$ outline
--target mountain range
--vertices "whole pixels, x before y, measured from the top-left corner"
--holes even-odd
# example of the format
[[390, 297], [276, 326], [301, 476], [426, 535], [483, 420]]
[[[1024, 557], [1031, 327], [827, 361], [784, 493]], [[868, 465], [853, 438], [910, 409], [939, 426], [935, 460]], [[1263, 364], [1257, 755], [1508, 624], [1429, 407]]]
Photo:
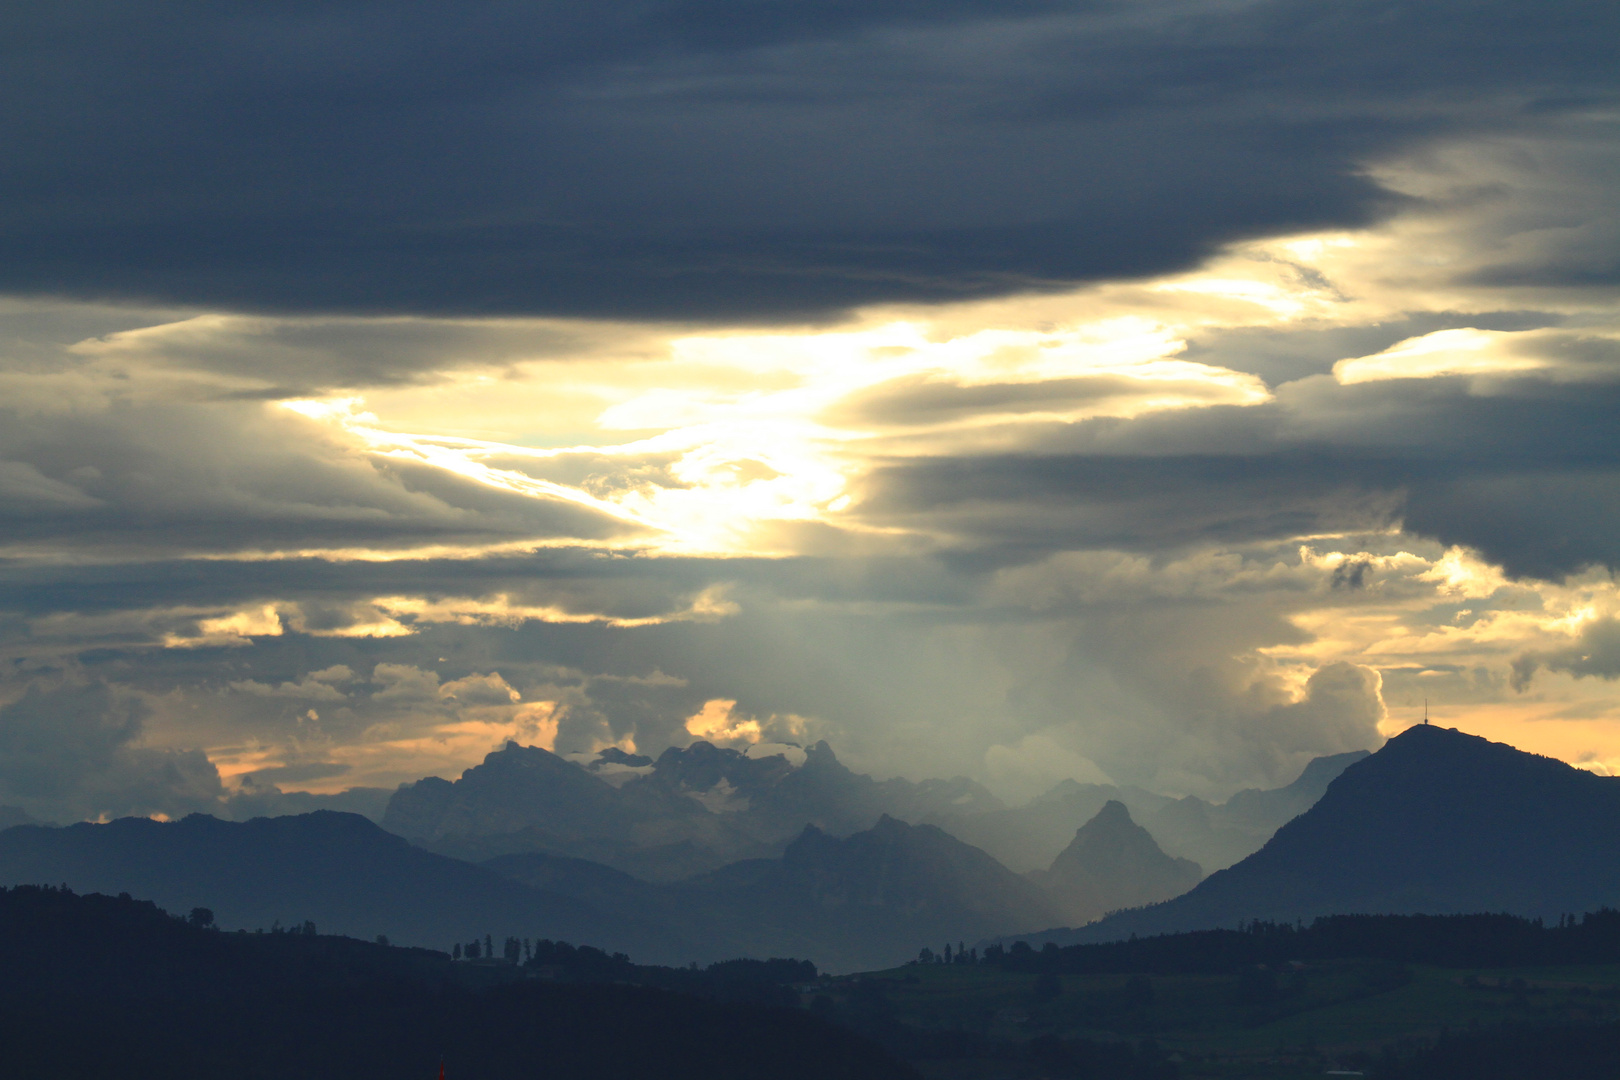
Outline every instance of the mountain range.
[[1379, 752], [1344, 769], [1316, 804], [1280, 829], [1259, 851], [1172, 900], [1112, 915], [1087, 926], [1024, 937], [1034, 943], [1069, 944], [1237, 925], [1254, 920], [1289, 922], [1337, 913], [1445, 913], [1501, 912], [1553, 920], [1563, 915], [1620, 906], [1620, 778], [1596, 775], [1556, 760], [1439, 726], [1417, 725], [1390, 740]]
[[[390, 814], [396, 827], [417, 823], [480, 854], [470, 837], [499, 849], [476, 864], [411, 844], [357, 815], [326, 812], [232, 823], [197, 815], [170, 823], [139, 819], [61, 827], [21, 825], [0, 832], [0, 884], [66, 883], [82, 891], [127, 892], [174, 910], [209, 907], [226, 927], [252, 929], [313, 921], [327, 931], [439, 947], [485, 935], [562, 939], [628, 953], [640, 961], [680, 964], [739, 956], [798, 956], [839, 971], [888, 967], [947, 943], [1003, 939], [1066, 944], [1340, 913], [1500, 911], [1545, 918], [1620, 904], [1620, 871], [1611, 856], [1620, 837], [1620, 781], [1440, 727], [1418, 726], [1344, 768], [1331, 759], [1288, 789], [1228, 801], [1223, 818], [1264, 822], [1325, 774], [1335, 773], [1319, 800], [1283, 827], [1257, 852], [1201, 880], [1198, 865], [1163, 850], [1124, 800], [1105, 800], [1046, 866], [1021, 874], [940, 826], [882, 813], [866, 828], [848, 829], [876, 805], [901, 802], [919, 816], [966, 796], [984, 818], [1006, 814], [959, 786], [871, 780], [848, 771], [823, 747], [811, 747], [797, 764], [786, 753], [752, 757], [707, 746], [664, 755], [660, 763], [604, 754], [582, 765], [538, 749], [509, 746], [456, 782], [428, 781], [400, 790]], [[728, 844], [775, 850], [678, 877], [653, 880], [579, 855], [521, 848], [538, 837], [575, 850], [655, 855], [667, 872], [677, 861], [712, 862]], [[1074, 784], [1050, 801], [1078, 807], [1092, 794]], [[801, 819], [813, 812], [842, 824], [843, 832]]]
[[[169, 824], [139, 818], [61, 828], [24, 825], [0, 831], [0, 884], [65, 883], [81, 891], [128, 893], [172, 909], [212, 908], [223, 926], [250, 930], [311, 921], [330, 932], [439, 948], [484, 935], [566, 940], [628, 953], [641, 962], [681, 964], [740, 956], [802, 956], [836, 971], [887, 967], [916, 956], [919, 949], [1077, 923], [1184, 892], [1202, 876], [1194, 863], [1165, 854], [1120, 800], [1095, 800], [1115, 788], [1066, 785], [1028, 807], [1011, 810], [972, 780], [878, 781], [847, 769], [825, 743], [743, 753], [700, 742], [650, 759], [613, 749], [580, 761], [511, 743], [453, 782], [432, 777], [396, 790], [380, 828], [360, 816], [329, 811], [229, 823], [198, 814]], [[952, 832], [971, 822], [1042, 823], [1065, 817], [1066, 840], [1046, 863], [1022, 875]], [[1264, 797], [1300, 797], [1286, 788]]]
[[383, 827], [431, 850], [473, 861], [516, 852], [537, 852], [598, 862], [648, 880], [671, 882], [742, 860], [777, 856], [809, 825], [841, 837], [871, 828], [885, 815], [910, 823], [936, 825], [1020, 872], [1046, 868], [1082, 825], [1112, 800], [1122, 802], [1166, 852], [1210, 868], [1222, 868], [1260, 847], [1276, 828], [1313, 803], [1336, 775], [1365, 752], [1318, 758], [1293, 784], [1277, 790], [1243, 790], [1219, 806], [1191, 796], [1177, 800], [1136, 788], [1065, 781], [1023, 806], [1010, 807], [970, 778], [879, 781], [848, 769], [825, 741], [803, 748], [784, 744], [737, 751], [698, 741], [651, 758], [612, 748], [580, 761], [512, 742], [451, 782], [434, 776], [397, 789], [380, 820]]
[[969, 812], [955, 806], [927, 814], [924, 819], [991, 853], [1010, 868], [1023, 872], [1045, 867], [1069, 841], [1077, 824], [1093, 818], [1109, 801], [1121, 802], [1167, 854], [1196, 862], [1206, 871], [1224, 868], [1259, 849], [1280, 826], [1314, 804], [1334, 778], [1347, 767], [1369, 755], [1366, 750], [1314, 758], [1295, 781], [1279, 789], [1242, 789], [1223, 803], [1211, 803], [1194, 795], [1176, 799], [1137, 787], [1063, 781], [1027, 803], [1016, 807], [982, 805]]
[[82, 823], [62, 828], [19, 826], [0, 832], [0, 885], [65, 884], [77, 892], [126, 893], [176, 912], [207, 907], [223, 928], [255, 930], [314, 923], [323, 932], [367, 939], [382, 935], [397, 943], [449, 950], [453, 943], [481, 936], [541, 936], [593, 944], [657, 962], [684, 963], [699, 955], [668, 928], [629, 913], [608, 915], [573, 897], [529, 888], [486, 869], [417, 848], [357, 815], [318, 810], [312, 814], [229, 822], [198, 814], [171, 823], [131, 817], [104, 824]]
[[841, 839], [810, 826], [778, 858], [744, 861], [676, 883], [652, 883], [590, 861], [532, 853], [501, 856], [481, 867], [416, 848], [357, 815], [323, 811], [234, 824], [198, 814], [170, 823], [135, 818], [60, 828], [21, 826], [0, 832], [0, 885], [60, 883], [80, 892], [133, 895], [177, 912], [208, 907], [224, 929], [271, 929], [313, 922], [322, 932], [449, 950], [454, 943], [483, 937], [563, 940], [626, 953], [645, 963], [683, 964], [749, 956], [812, 956], [821, 966], [844, 971], [892, 966], [916, 956], [920, 947], [1040, 928], [1062, 919], [1061, 909], [1036, 885], [940, 830], [883, 817], [874, 828]]
[[380, 821], [383, 827], [434, 851], [476, 861], [507, 853], [527, 851], [590, 859], [649, 880], [673, 881], [746, 859], [777, 856], [808, 825], [842, 836], [870, 828], [885, 814], [913, 822], [963, 806], [998, 808], [1002, 803], [972, 780], [879, 781], [847, 769], [824, 741], [806, 748], [783, 745], [766, 754], [740, 752], [701, 741], [664, 751], [656, 760], [611, 748], [583, 763], [511, 742], [453, 782], [433, 777], [397, 789]]
[[991, 927], [1034, 929], [1064, 915], [1064, 908], [1044, 889], [934, 826], [908, 824], [884, 815], [873, 828], [841, 839], [810, 825], [776, 858], [743, 861], [675, 883], [650, 883], [589, 862], [532, 852], [503, 855], [484, 863], [487, 868], [534, 887], [568, 894], [610, 913], [657, 918], [686, 939], [703, 942], [715, 955], [813, 957], [818, 966], [839, 972], [891, 967], [917, 956], [921, 946], [955, 945], [1008, 930], [987, 931]]

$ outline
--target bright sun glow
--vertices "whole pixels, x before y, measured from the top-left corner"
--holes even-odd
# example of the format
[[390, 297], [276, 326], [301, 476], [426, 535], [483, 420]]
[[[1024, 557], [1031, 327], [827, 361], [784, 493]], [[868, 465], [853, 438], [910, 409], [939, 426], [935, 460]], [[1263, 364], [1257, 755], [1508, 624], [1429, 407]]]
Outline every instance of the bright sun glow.
[[[537, 368], [534, 375], [565, 396], [598, 402], [594, 417], [574, 423], [600, 434], [592, 443], [545, 447], [397, 430], [358, 397], [287, 401], [284, 408], [341, 430], [372, 456], [432, 466], [517, 496], [566, 502], [610, 516], [634, 528], [634, 546], [671, 554], [780, 554], [762, 528], [774, 523], [827, 521], [851, 505], [851, 489], [875, 455], [911, 456], [945, 452], [962, 443], [1037, 424], [1067, 424], [1103, 416], [1127, 418], [1158, 410], [1217, 405], [1253, 405], [1270, 399], [1266, 385], [1251, 375], [1176, 358], [1185, 343], [1174, 326], [1132, 315], [1048, 330], [993, 329], [938, 337], [917, 321], [896, 321], [844, 333], [691, 335], [669, 341], [666, 382], [626, 392], [613, 364]], [[584, 480], [552, 479], [562, 462], [591, 460]], [[682, 379], [682, 369], [723, 377]]]

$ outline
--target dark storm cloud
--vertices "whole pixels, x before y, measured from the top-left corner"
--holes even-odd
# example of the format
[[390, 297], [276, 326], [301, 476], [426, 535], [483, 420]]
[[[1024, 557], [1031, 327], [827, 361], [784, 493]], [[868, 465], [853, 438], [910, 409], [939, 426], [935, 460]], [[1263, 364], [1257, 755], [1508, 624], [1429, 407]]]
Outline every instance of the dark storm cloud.
[[0, 803], [19, 804], [41, 817], [67, 820], [104, 813], [117, 815], [165, 813], [173, 815], [211, 808], [223, 791], [217, 770], [202, 751], [143, 748], [139, 744], [146, 708], [138, 698], [103, 683], [44, 688], [35, 683], [18, 699], [0, 707]]
[[[266, 600], [335, 605], [375, 596], [480, 597], [503, 593], [517, 603], [552, 603], [563, 609], [626, 618], [657, 616], [681, 607], [692, 594], [718, 581], [752, 577], [772, 564], [767, 560], [727, 559], [655, 559], [605, 555], [586, 549], [559, 549], [512, 556], [490, 555], [473, 559], [421, 558], [386, 561], [289, 558], [259, 561], [201, 560], [52, 564], [34, 560], [0, 560], [0, 609], [35, 616], [58, 610], [94, 613], [142, 609], [162, 604], [180, 607], [239, 606]], [[848, 581], [846, 568], [838, 576]]]
[[1539, 668], [1565, 672], [1577, 678], [1592, 677], [1608, 680], [1620, 679], [1620, 619], [1610, 617], [1593, 620], [1584, 626], [1575, 642], [1563, 649], [1541, 652], [1527, 652], [1514, 659], [1511, 680], [1515, 689], [1522, 691], [1528, 688]]
[[1344, 386], [1322, 375], [1280, 388], [1276, 402], [1260, 406], [1163, 412], [1131, 421], [1101, 420], [1054, 429], [1029, 452], [887, 465], [873, 476], [861, 511], [878, 522], [944, 530], [961, 538], [975, 560], [1017, 562], [1076, 547], [1164, 551], [1210, 544], [1238, 544], [1320, 533], [1381, 529], [1401, 520], [1408, 532], [1474, 548], [1513, 574], [1556, 579], [1590, 565], [1620, 566], [1620, 391], [1616, 381], [1559, 382], [1539, 377], [1500, 379], [1483, 393], [1467, 378], [1408, 379]]
[[1155, 3], [693, 3], [616, 1], [593, 4], [320, 4], [72, 3], [12, 6], [0, 21], [7, 168], [0, 182], [0, 289], [150, 299], [243, 308], [767, 318], [887, 299], [953, 299], [1182, 266], [1228, 239], [1283, 229], [1366, 222], [1391, 202], [1361, 171], [1363, 161], [1437, 134], [1505, 125], [1612, 97], [1620, 15], [1612, 4], [1262, 2], [1245, 6]]

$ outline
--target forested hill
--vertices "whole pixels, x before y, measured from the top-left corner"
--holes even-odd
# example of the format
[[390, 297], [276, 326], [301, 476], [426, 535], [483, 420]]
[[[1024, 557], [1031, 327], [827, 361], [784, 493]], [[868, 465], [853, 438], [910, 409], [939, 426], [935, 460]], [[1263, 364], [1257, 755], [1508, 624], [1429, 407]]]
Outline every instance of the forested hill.
[[[652, 1076], [720, 1080], [767, 1077], [909, 1078], [916, 1075], [877, 1046], [800, 1010], [736, 1004], [644, 986], [568, 983], [521, 977], [521, 969], [453, 963], [443, 954], [299, 932], [263, 934], [225, 933], [170, 916], [148, 902], [33, 887], [0, 891], [0, 1035], [9, 1069], [21, 1075], [130, 1080], [211, 1080], [223, 1076], [255, 1080], [295, 1076], [319, 1080], [430, 1080], [443, 1060], [447, 1077], [493, 1080], [544, 1075], [550, 1080], [596, 1080]], [[484, 974], [500, 977], [500, 985], [475, 986]]]
[[1606, 909], [1544, 925], [1541, 921], [1502, 914], [1448, 915], [1342, 915], [1321, 917], [1308, 924], [1254, 922], [1240, 929], [1196, 931], [1062, 947], [1050, 943], [1039, 951], [1022, 942], [987, 947], [982, 962], [1018, 970], [1060, 973], [1123, 973], [1178, 974], [1226, 973], [1248, 966], [1285, 964], [1292, 961], [1371, 959], [1446, 967], [1498, 967], [1620, 963], [1620, 911]]

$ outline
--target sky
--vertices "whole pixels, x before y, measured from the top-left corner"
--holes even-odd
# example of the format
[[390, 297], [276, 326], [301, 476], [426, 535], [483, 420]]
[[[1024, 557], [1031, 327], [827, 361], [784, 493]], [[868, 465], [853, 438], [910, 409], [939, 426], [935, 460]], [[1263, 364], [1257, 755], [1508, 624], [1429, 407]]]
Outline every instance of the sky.
[[291, 811], [466, 768], [509, 739], [565, 753], [829, 741], [850, 766], [881, 776], [969, 775], [1015, 803], [1067, 778], [1207, 797], [1289, 782], [1312, 756], [1370, 747], [1423, 717], [1608, 773], [1620, 765], [1620, 66], [1620, 8], [1609, 2], [1230, 0], [618, 0], [464, 4], [61, 1], [0, 11], [0, 802], [49, 820]]

